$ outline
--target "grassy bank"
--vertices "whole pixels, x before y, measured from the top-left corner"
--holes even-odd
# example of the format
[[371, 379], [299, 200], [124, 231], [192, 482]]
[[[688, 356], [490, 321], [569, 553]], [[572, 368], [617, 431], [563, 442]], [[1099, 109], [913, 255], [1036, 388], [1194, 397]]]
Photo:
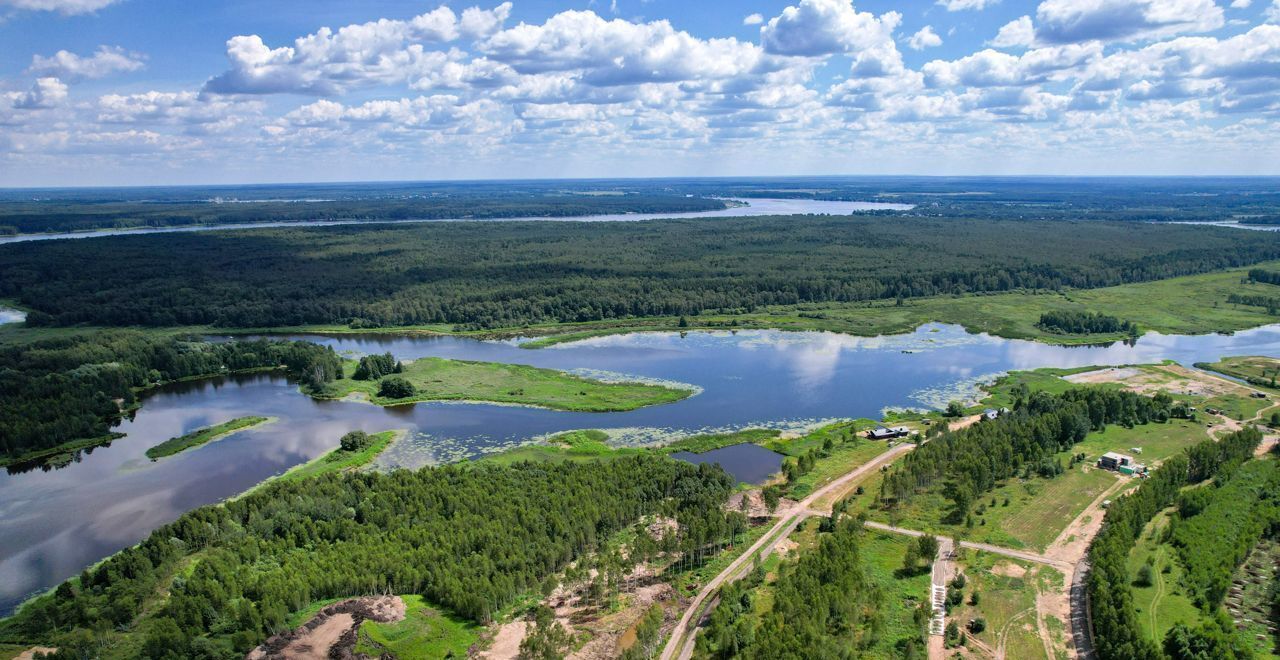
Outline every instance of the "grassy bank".
[[[1268, 295], [1270, 285], [1246, 282], [1247, 267], [1218, 272], [1102, 288], [1046, 292], [1019, 292], [981, 295], [941, 296], [889, 301], [772, 306], [741, 314], [705, 314], [689, 317], [684, 328], [677, 317], [624, 318], [582, 323], [539, 323], [487, 330], [459, 331], [447, 324], [436, 324], [357, 329], [338, 324], [245, 328], [216, 328], [205, 326], [149, 329], [156, 333], [267, 334], [303, 333], [350, 334], [447, 335], [483, 338], [536, 337], [521, 346], [535, 348], [593, 337], [647, 331], [766, 329], [830, 331], [860, 336], [907, 333], [927, 322], [954, 323], [969, 330], [1014, 339], [1027, 339], [1053, 344], [1085, 344], [1125, 340], [1126, 334], [1077, 336], [1048, 333], [1036, 325], [1043, 313], [1053, 311], [1099, 312], [1133, 321], [1144, 332], [1153, 331], [1168, 334], [1200, 334], [1235, 331], [1280, 322], [1280, 317], [1268, 315], [1264, 308], [1226, 302], [1229, 295]], [[0, 325], [0, 343], [12, 343], [93, 331], [91, 327], [31, 328], [18, 324]], [[1255, 267], [1280, 268], [1280, 262], [1268, 262]]]
[[378, 395], [382, 380], [355, 380], [356, 360], [345, 363], [345, 378], [332, 383], [319, 395], [327, 398], [339, 398], [355, 395], [379, 405], [396, 405], [422, 401], [478, 401], [516, 404], [579, 412], [605, 412], [624, 411], [681, 400], [693, 394], [695, 390], [632, 382], [603, 382], [555, 370], [520, 365], [432, 358], [422, 358], [404, 364], [404, 372], [393, 376], [403, 378], [413, 385], [414, 394], [408, 397], [389, 398]]
[[[522, 345], [530, 348], [629, 331], [772, 328], [788, 330], [820, 330], [865, 336], [906, 333], [927, 322], [957, 323], [972, 332], [984, 332], [1005, 338], [1033, 340], [1051, 344], [1089, 344], [1127, 340], [1127, 334], [1064, 335], [1047, 332], [1036, 325], [1042, 314], [1052, 311], [1099, 312], [1134, 321], [1143, 332], [1154, 331], [1166, 334], [1197, 334], [1241, 330], [1280, 321], [1263, 308], [1227, 303], [1229, 294], [1264, 295], [1268, 285], [1241, 282], [1246, 269], [1235, 270], [1095, 289], [1039, 293], [1033, 292], [933, 297], [871, 303], [780, 306], [749, 314], [724, 315], [706, 314], [688, 319], [689, 326], [681, 329], [675, 319], [637, 319], [562, 327], [560, 331]], [[530, 327], [528, 334], [551, 334], [554, 328]]]
[[104, 446], [124, 436], [124, 434], [114, 432], [104, 436], [77, 440], [44, 449], [30, 451], [18, 456], [10, 457], [0, 456], [0, 467], [32, 465], [46, 465], [60, 467], [70, 464], [78, 452]]
[[1247, 382], [1254, 386], [1280, 392], [1280, 359], [1262, 356], [1240, 356], [1238, 357], [1227, 357], [1213, 363], [1196, 363], [1196, 367], [1221, 373]]
[[146, 450], [146, 456], [154, 461], [160, 458], [170, 456], [227, 436], [239, 431], [273, 421], [269, 418], [257, 416], [247, 416], [238, 418], [216, 425], [199, 429], [193, 432], [167, 440]]
[[356, 470], [368, 465], [392, 444], [407, 434], [405, 430], [394, 430], [370, 434], [370, 444], [358, 451], [348, 451], [338, 448], [305, 463], [296, 466], [281, 474], [263, 481], [237, 496], [242, 497], [277, 481], [297, 481], [334, 473], [338, 473]]

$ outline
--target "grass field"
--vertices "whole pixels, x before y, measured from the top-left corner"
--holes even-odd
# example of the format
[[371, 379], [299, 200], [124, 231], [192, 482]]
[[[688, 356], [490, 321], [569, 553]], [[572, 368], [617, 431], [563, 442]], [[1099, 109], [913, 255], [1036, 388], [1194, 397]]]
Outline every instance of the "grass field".
[[[952, 507], [950, 501], [942, 495], [939, 488], [918, 495], [894, 511], [872, 510], [869, 518], [882, 522], [953, 537], [960, 533], [967, 540], [1020, 549], [1044, 550], [1095, 499], [1119, 479], [1111, 472], [1078, 466], [1054, 478], [1009, 479], [1002, 485], [978, 497], [971, 513], [975, 527], [944, 522]], [[874, 495], [868, 487], [868, 499]]]
[[[850, 443], [836, 446], [829, 457], [817, 461], [810, 472], [798, 478], [789, 490], [788, 495], [794, 499], [801, 499], [826, 484], [868, 462], [890, 449], [885, 442], [859, 439]], [[839, 494], [835, 494], [832, 499], [837, 499]]]
[[371, 657], [380, 657], [387, 653], [398, 660], [422, 660], [451, 657], [458, 658], [466, 657], [468, 649], [478, 641], [482, 628], [471, 622], [458, 618], [430, 606], [418, 595], [403, 595], [406, 606], [406, 616], [402, 621], [391, 623], [364, 621], [359, 629], [356, 653]]
[[[1208, 438], [1203, 424], [1186, 420], [1177, 419], [1162, 423], [1154, 423], [1136, 426], [1131, 429], [1114, 424], [1101, 432], [1090, 433], [1082, 443], [1077, 444], [1074, 451], [1086, 453], [1087, 462], [1092, 463], [1104, 453], [1112, 451], [1133, 455], [1138, 462], [1150, 465], [1174, 455]], [[1140, 448], [1142, 452], [1133, 452], [1134, 447]]]
[[[1185, 420], [1173, 420], [1167, 423], [1152, 423], [1128, 429], [1115, 424], [1100, 432], [1091, 433], [1070, 451], [1059, 454], [1064, 467], [1073, 453], [1085, 453], [1085, 462], [1054, 478], [1010, 479], [990, 492], [979, 496], [972, 511], [974, 528], [942, 522], [950, 511], [950, 503], [937, 488], [920, 494], [893, 512], [871, 508], [871, 501], [879, 487], [878, 475], [864, 484], [867, 494], [854, 508], [868, 509], [872, 520], [953, 536], [961, 532], [969, 540], [1016, 548], [1043, 550], [1095, 499], [1120, 478], [1116, 474], [1091, 467], [1101, 454], [1112, 451], [1135, 455], [1138, 461], [1150, 464], [1167, 458], [1207, 438], [1204, 426]], [[1134, 446], [1142, 449], [1141, 453], [1133, 452]]]
[[883, 601], [879, 611], [883, 617], [883, 628], [878, 640], [866, 651], [865, 656], [871, 658], [895, 659], [901, 657], [895, 646], [901, 640], [919, 638], [923, 631], [917, 630], [914, 620], [914, 611], [922, 604], [928, 602], [930, 592], [930, 575], [927, 571], [909, 576], [899, 575], [908, 543], [914, 543], [915, 539], [895, 534], [887, 534], [869, 530], [863, 535], [860, 545], [862, 563], [870, 582], [881, 590]]
[[227, 436], [239, 431], [269, 422], [269, 418], [258, 416], [247, 416], [230, 420], [226, 422], [197, 430], [193, 432], [167, 440], [146, 450], [145, 455], [153, 461], [160, 458], [170, 456]]
[[694, 390], [639, 383], [608, 383], [554, 370], [519, 365], [431, 358], [421, 358], [405, 364], [401, 376], [414, 385], [416, 393], [413, 397], [388, 399], [378, 396], [380, 380], [353, 380], [356, 361], [346, 361], [345, 378], [329, 384], [322, 396], [328, 398], [340, 398], [355, 394], [380, 405], [396, 405], [421, 401], [455, 400], [523, 404], [568, 411], [589, 412], [624, 411], [681, 400], [693, 394]]
[[[1171, 546], [1161, 543], [1160, 539], [1170, 522], [1173, 508], [1159, 514], [1145, 527], [1127, 560], [1127, 566], [1131, 580], [1130, 587], [1139, 623], [1145, 637], [1160, 643], [1169, 629], [1177, 623], [1182, 622], [1193, 626], [1198, 625], [1204, 615], [1193, 603], [1181, 585], [1182, 569]], [[1152, 565], [1153, 583], [1149, 586], [1141, 586], [1131, 582], [1137, 578], [1140, 568], [1149, 561]]]
[[[992, 649], [997, 649], [1003, 640], [1006, 658], [1041, 659], [1046, 658], [1045, 648], [1037, 632], [1035, 610], [1036, 595], [1039, 591], [1060, 590], [1063, 584], [1063, 575], [1053, 568], [1006, 558], [987, 553], [966, 550], [959, 564], [966, 579], [963, 603], [952, 610], [948, 620], [954, 621], [964, 630], [970, 619], [983, 618], [986, 623], [985, 631], [972, 635]], [[977, 606], [970, 604], [972, 593], [979, 592], [980, 600]]]

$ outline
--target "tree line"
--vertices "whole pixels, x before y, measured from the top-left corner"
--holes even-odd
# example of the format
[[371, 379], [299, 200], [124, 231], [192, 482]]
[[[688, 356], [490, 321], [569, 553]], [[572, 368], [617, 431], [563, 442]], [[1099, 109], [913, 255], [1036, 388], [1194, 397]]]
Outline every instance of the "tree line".
[[1099, 287], [1207, 272], [1280, 258], [1280, 235], [1255, 236], [1213, 228], [1125, 223], [1070, 223], [971, 219], [796, 216], [588, 223], [506, 222], [288, 228], [104, 238], [91, 241], [49, 241], [0, 246], [0, 297], [14, 298], [31, 310], [26, 321], [33, 326], [100, 325], [263, 327], [342, 323], [368, 327], [443, 323], [462, 329], [485, 329], [541, 323], [755, 311], [770, 305], [865, 302], [942, 295]]
[[33, 451], [49, 450], [76, 440], [107, 437], [124, 412], [138, 404], [138, 392], [171, 381], [255, 369], [283, 368], [306, 385], [317, 387], [341, 376], [341, 360], [331, 348], [304, 341], [255, 340], [212, 343], [190, 336], [157, 336], [129, 330], [112, 330], [0, 347], [0, 457], [16, 458]]
[[1137, 333], [1137, 328], [1132, 322], [1098, 312], [1089, 312], [1070, 310], [1057, 310], [1043, 313], [1036, 325], [1046, 331], [1064, 334]]
[[1167, 420], [1174, 408], [1171, 398], [1162, 393], [1149, 397], [1126, 391], [1093, 387], [1072, 388], [1061, 394], [1017, 392], [1013, 410], [993, 420], [986, 420], [957, 431], [940, 430], [934, 438], [906, 456], [881, 482], [880, 500], [895, 505], [908, 501], [918, 492], [940, 485], [953, 506], [949, 521], [963, 522], [977, 497], [1002, 481], [1029, 469], [1039, 471], [1041, 464], [1084, 439], [1089, 432], [1103, 430], [1107, 424], [1135, 425]]
[[[287, 616], [318, 600], [376, 593], [417, 594], [477, 623], [487, 623], [522, 594], [542, 589], [550, 578], [577, 559], [597, 551], [611, 534], [647, 515], [670, 515], [683, 525], [720, 515], [734, 481], [718, 467], [692, 465], [653, 454], [600, 462], [522, 463], [510, 467], [478, 464], [378, 473], [331, 474], [308, 480], [277, 482], [240, 499], [196, 509], [152, 533], [146, 540], [115, 555], [25, 606], [0, 625], [0, 640], [55, 645], [63, 658], [101, 654], [102, 631], [126, 630], [149, 658], [239, 658], [271, 634], [285, 629]], [[147, 605], [161, 589], [170, 595], [153, 608]]]
[[778, 658], [856, 658], [874, 644], [884, 629], [884, 618], [878, 611], [883, 601], [883, 594], [866, 575], [859, 550], [860, 537], [864, 534], [860, 520], [845, 517], [837, 522], [825, 521], [816, 550], [802, 554], [794, 564], [784, 567], [773, 586], [773, 605], [758, 618], [753, 613], [754, 588], [763, 581], [763, 571], [758, 569], [741, 583], [726, 585], [706, 631], [697, 642], [701, 652], [711, 658], [773, 659]]
[[[1183, 487], [1216, 476], [1227, 479], [1234, 467], [1249, 459], [1261, 440], [1261, 433], [1253, 428], [1235, 432], [1218, 442], [1206, 440], [1167, 460], [1133, 492], [1112, 502], [1105, 515], [1103, 527], [1091, 543], [1088, 556], [1091, 567], [1086, 583], [1094, 644], [1099, 660], [1163, 660], [1165, 653], [1156, 641], [1143, 637], [1131, 594], [1127, 557], [1146, 524], [1160, 511], [1176, 502]], [[1179, 630], [1177, 637], [1196, 636], [1195, 631]], [[1186, 647], [1209, 643], [1209, 637], [1203, 637]], [[1201, 657], [1232, 657], [1210, 653]]]
[[1280, 285], [1280, 272], [1271, 271], [1263, 269], [1249, 269], [1247, 278], [1254, 282], [1270, 284], [1276, 285]]

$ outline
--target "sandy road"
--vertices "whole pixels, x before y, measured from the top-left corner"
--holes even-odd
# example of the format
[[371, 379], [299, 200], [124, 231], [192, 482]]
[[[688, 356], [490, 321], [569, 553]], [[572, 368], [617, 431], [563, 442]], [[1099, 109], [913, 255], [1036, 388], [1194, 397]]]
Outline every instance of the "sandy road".
[[661, 660], [683, 659], [692, 656], [696, 634], [696, 627], [690, 625], [701, 620], [709, 610], [721, 586], [741, 578], [751, 568], [755, 556], [767, 557], [778, 542], [786, 538], [804, 520], [818, 513], [810, 509], [810, 505], [824, 496], [838, 490], [886, 465], [914, 448], [914, 443], [903, 443], [888, 450], [866, 463], [819, 488], [782, 514], [772, 528], [731, 563], [726, 569], [709, 581], [698, 593], [673, 630], [661, 655]]

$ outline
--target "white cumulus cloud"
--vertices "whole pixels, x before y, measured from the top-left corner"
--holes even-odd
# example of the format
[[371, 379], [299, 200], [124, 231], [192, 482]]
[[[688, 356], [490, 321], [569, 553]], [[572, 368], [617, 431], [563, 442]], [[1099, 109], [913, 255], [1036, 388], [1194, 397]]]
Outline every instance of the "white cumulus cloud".
[[35, 55], [27, 72], [39, 75], [50, 76], [73, 81], [100, 78], [119, 72], [130, 72], [139, 70], [144, 67], [143, 57], [136, 53], [127, 52], [123, 48], [101, 45], [92, 55], [84, 56], [65, 50], [60, 50], [50, 56]]
[[467, 9], [460, 20], [452, 10], [444, 6], [407, 20], [383, 20], [345, 26], [336, 31], [326, 28], [295, 40], [293, 46], [268, 47], [259, 35], [234, 36], [226, 43], [231, 69], [209, 80], [204, 91], [219, 94], [257, 94], [285, 92], [318, 95], [335, 95], [357, 87], [405, 80], [416, 73], [443, 66], [451, 56], [438, 50], [426, 50], [425, 45], [439, 46], [463, 37], [480, 38], [498, 29], [509, 14], [512, 4], [504, 3], [491, 10]]
[[1211, 0], [1046, 0], [1038, 6], [1036, 14], [1036, 37], [1038, 41], [1048, 43], [1067, 43], [1097, 40], [1122, 42], [1165, 37], [1182, 33], [1211, 31], [1224, 25], [1224, 11]]
[[892, 34], [902, 20], [898, 12], [888, 12], [878, 17], [871, 13], [857, 11], [850, 0], [801, 0], [797, 6], [789, 6], [760, 29], [762, 42], [767, 52], [783, 55], [818, 56], [872, 49], [892, 41]]
[[56, 12], [65, 15], [75, 15], [91, 13], [116, 3], [121, 0], [0, 0], [0, 7], [6, 6], [23, 10]]
[[996, 36], [990, 43], [997, 47], [1008, 47], [1031, 46], [1035, 40], [1035, 29], [1030, 17], [1025, 15], [1006, 24], [1000, 28]]
[[914, 50], [920, 50], [941, 45], [942, 41], [941, 37], [933, 30], [932, 26], [927, 25], [911, 36], [908, 40], [908, 46]]
[[982, 10], [990, 6], [997, 4], [1000, 0], [937, 0], [937, 4], [946, 8], [947, 11], [952, 12], [971, 10]]

